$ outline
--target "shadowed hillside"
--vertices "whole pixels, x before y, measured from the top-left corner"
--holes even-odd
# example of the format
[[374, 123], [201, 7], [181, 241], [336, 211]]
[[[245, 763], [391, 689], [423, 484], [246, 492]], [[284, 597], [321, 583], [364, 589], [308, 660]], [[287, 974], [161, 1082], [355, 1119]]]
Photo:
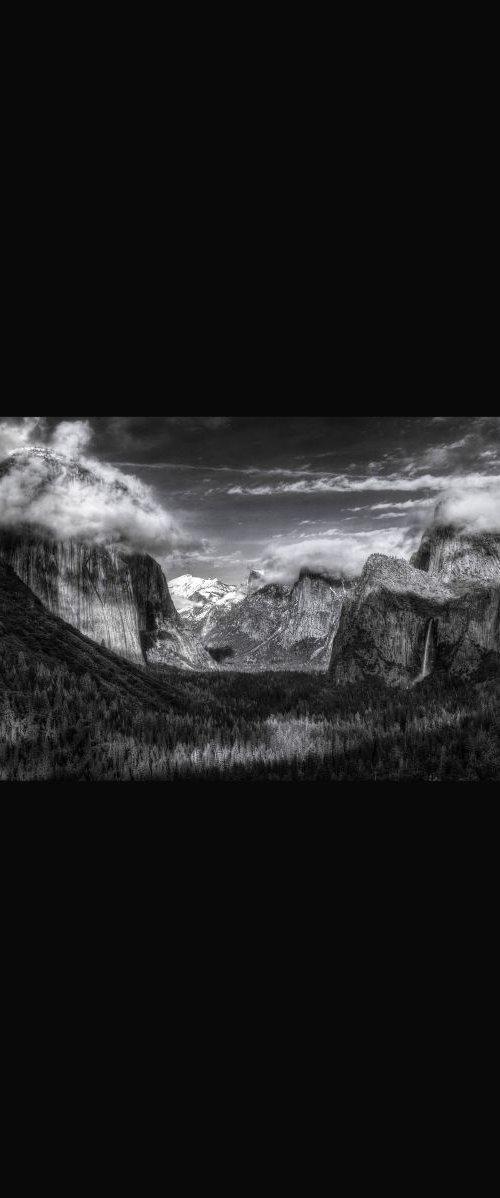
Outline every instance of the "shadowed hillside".
[[136, 666], [95, 643], [57, 617], [51, 614], [8, 566], [0, 562], [0, 645], [3, 667], [17, 663], [20, 653], [28, 665], [34, 669], [44, 666], [52, 671], [62, 666], [76, 681], [83, 676], [91, 680], [95, 694], [109, 694], [127, 706], [166, 707], [176, 698], [181, 699], [181, 691], [174, 684], [144, 667]]

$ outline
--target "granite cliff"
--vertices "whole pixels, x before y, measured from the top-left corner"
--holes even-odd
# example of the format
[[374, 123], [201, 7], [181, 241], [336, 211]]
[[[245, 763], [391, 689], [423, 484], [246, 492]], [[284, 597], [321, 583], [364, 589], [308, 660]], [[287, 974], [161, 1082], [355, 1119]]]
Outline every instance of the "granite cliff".
[[204, 637], [205, 646], [217, 655], [226, 652], [225, 667], [248, 671], [275, 670], [327, 670], [344, 600], [348, 587], [344, 581], [304, 572], [292, 587], [274, 583], [249, 590], [248, 596], [237, 604], [213, 614]]
[[412, 563], [376, 555], [369, 558], [361, 576], [344, 606], [332, 652], [331, 671], [337, 683], [355, 682], [371, 676], [381, 677], [390, 684], [418, 682], [437, 669], [466, 676], [473, 674], [488, 655], [500, 655], [500, 535], [487, 533], [471, 534], [454, 529], [437, 527], [426, 533]]
[[440, 526], [429, 529], [424, 535], [419, 549], [411, 560], [411, 564], [416, 568], [427, 573], [432, 577], [438, 577], [444, 583], [477, 583], [481, 585], [489, 580], [498, 584], [500, 577], [500, 534], [491, 532], [471, 533], [458, 530], [451, 526]]
[[[185, 627], [173, 604], [166, 579], [160, 566], [150, 555], [127, 552], [126, 546], [95, 544], [70, 537], [58, 540], [46, 535], [43, 528], [23, 523], [0, 531], [0, 557], [42, 602], [49, 611], [94, 641], [132, 661], [190, 669], [214, 669], [214, 663], [193, 634]], [[18, 474], [20, 487], [29, 486], [36, 497], [49, 493], [52, 481], [68, 478], [90, 488], [99, 488], [100, 480], [87, 469], [59, 457], [42, 448], [29, 450], [13, 456], [0, 466], [0, 479], [8, 476], [15, 483]], [[32, 461], [35, 468], [32, 472], [27, 467]]]

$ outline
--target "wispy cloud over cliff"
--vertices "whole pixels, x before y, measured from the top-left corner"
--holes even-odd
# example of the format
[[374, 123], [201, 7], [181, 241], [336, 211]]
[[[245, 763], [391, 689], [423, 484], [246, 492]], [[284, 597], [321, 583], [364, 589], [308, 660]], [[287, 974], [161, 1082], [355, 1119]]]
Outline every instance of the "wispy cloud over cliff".
[[339, 528], [326, 531], [324, 535], [303, 537], [295, 540], [284, 539], [270, 544], [264, 552], [260, 567], [266, 582], [292, 583], [303, 568], [337, 577], [352, 579], [360, 574], [369, 556], [376, 553], [397, 557], [409, 557], [417, 548], [419, 537], [400, 528], [387, 528], [380, 532], [364, 531], [348, 533]]
[[[61, 421], [48, 437], [44, 418], [23, 418], [19, 421], [4, 421], [0, 424], [1, 448], [11, 454], [0, 468], [0, 528], [14, 530], [28, 524], [44, 535], [57, 540], [77, 539], [97, 544], [114, 544], [126, 549], [148, 551], [160, 556], [198, 544], [195, 538], [186, 538], [175, 519], [159, 501], [151, 487], [132, 475], [125, 475], [115, 467], [91, 458], [88, 453], [93, 430], [87, 421]], [[40, 441], [40, 435], [45, 437], [45, 445], [33, 448], [32, 441]]]

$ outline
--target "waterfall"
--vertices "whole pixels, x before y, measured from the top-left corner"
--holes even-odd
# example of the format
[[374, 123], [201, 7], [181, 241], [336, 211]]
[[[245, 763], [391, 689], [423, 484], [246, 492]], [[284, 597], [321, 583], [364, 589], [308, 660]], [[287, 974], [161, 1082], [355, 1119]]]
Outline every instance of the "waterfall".
[[422, 672], [420, 678], [423, 680], [430, 674], [431, 670], [430, 664], [431, 648], [434, 620], [431, 619], [428, 625], [425, 644]]
[[426, 647], [423, 652], [423, 657], [422, 678], [427, 678], [430, 671], [430, 642], [432, 644], [434, 623], [433, 619], [429, 619], [429, 626], [427, 630], [426, 643]]

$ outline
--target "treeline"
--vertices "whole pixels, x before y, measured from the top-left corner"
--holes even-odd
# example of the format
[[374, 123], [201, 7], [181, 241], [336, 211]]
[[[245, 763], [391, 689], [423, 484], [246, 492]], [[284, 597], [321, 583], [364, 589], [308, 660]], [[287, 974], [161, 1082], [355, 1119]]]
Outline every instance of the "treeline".
[[498, 781], [500, 777], [500, 681], [496, 676], [476, 684], [452, 683], [437, 676], [408, 691], [390, 690], [378, 683], [335, 689], [328, 678], [300, 674], [216, 675], [172, 675], [172, 701], [162, 704], [113, 690], [109, 683], [60, 663], [54, 664], [0, 641], [0, 780], [153, 781], [394, 781]]

